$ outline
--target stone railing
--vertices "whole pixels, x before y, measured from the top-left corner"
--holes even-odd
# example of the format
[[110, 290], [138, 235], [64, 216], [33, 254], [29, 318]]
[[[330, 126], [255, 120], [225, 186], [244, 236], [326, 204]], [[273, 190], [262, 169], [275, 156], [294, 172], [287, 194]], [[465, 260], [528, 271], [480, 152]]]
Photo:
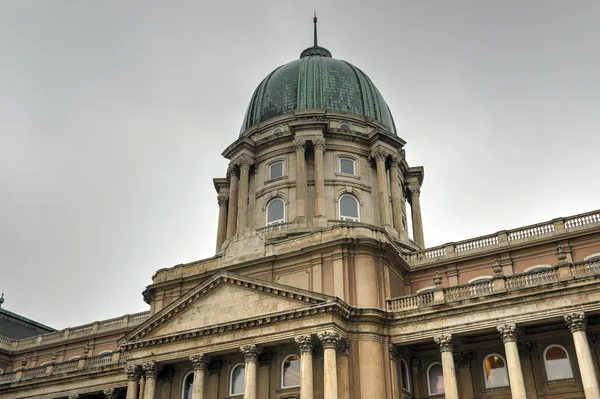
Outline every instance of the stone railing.
[[22, 379], [26, 379], [37, 378], [46, 375], [47, 366], [41, 366], [29, 369], [25, 369], [22, 373]]
[[79, 360], [72, 360], [60, 363], [56, 363], [53, 370], [53, 373], [62, 373], [69, 372], [77, 370], [79, 362]]
[[256, 232], [263, 234], [289, 230], [293, 228], [293, 222], [287, 222], [285, 223], [280, 223], [268, 225], [264, 227], [257, 229], [256, 228]]
[[327, 226], [330, 227], [363, 227], [368, 228], [375, 231], [385, 231], [382, 227], [369, 224], [360, 222], [344, 220], [328, 220], [327, 222]]
[[508, 276], [495, 277], [488, 281], [445, 288], [439, 287], [435, 293], [430, 292], [406, 296], [387, 300], [387, 310], [395, 312], [411, 310], [433, 305], [473, 299], [492, 295], [537, 287], [562, 281], [567, 281], [573, 279], [580, 279], [600, 275], [600, 261], [592, 261], [573, 264], [564, 263], [548, 269]]
[[7, 384], [12, 382], [15, 381], [16, 377], [16, 373], [6, 373], [0, 375], [0, 384]]
[[87, 367], [91, 368], [96, 367], [103, 366], [112, 363], [112, 354], [104, 354], [106, 355], [101, 355], [88, 358], [87, 361]]
[[53, 332], [20, 340], [15, 340], [3, 337], [0, 337], [0, 349], [11, 350], [9, 351], [29, 349], [65, 340], [86, 337], [98, 333], [111, 331], [129, 327], [134, 327], [140, 324], [150, 316], [150, 312], [146, 311], [130, 315], [125, 315], [121, 317], [97, 322]]
[[449, 259], [500, 247], [517, 245], [525, 242], [559, 235], [590, 228], [596, 228], [600, 227], [600, 210], [587, 213], [558, 219], [529, 226], [500, 232], [467, 240], [445, 244], [440, 246], [428, 248], [415, 252], [403, 255], [409, 264], [414, 265], [426, 264], [435, 261]]

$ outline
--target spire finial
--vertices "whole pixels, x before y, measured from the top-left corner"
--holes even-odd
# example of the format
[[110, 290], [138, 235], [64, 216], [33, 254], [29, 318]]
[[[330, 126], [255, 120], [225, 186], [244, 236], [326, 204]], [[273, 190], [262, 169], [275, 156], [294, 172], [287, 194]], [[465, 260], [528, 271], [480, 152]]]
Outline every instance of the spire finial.
[[314, 22], [314, 47], [318, 47], [317, 32], [317, 21], [316, 8], [314, 11], [313, 24]]
[[4, 302], [4, 293], [2, 293], [0, 299], [0, 308]]

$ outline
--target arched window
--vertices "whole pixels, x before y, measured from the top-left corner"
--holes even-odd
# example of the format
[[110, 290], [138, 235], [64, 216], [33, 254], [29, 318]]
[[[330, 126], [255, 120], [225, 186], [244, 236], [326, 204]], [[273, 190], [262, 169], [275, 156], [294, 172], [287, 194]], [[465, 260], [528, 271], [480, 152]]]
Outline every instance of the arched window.
[[266, 211], [267, 217], [266, 224], [269, 225], [273, 224], [282, 223], [285, 221], [285, 206], [284, 201], [280, 198], [277, 197], [269, 201], [266, 208], [267, 212]]
[[195, 372], [191, 371], [184, 376], [182, 383], [182, 394], [181, 398], [184, 399], [192, 399], [193, 381], [194, 373]]
[[108, 355], [108, 354], [112, 354], [112, 351], [110, 350], [106, 350], [101, 352], [97, 355], [99, 356]]
[[430, 365], [427, 370], [427, 381], [428, 385], [429, 395], [435, 395], [444, 394], [445, 392], [443, 376], [443, 372], [441, 363], [437, 362]]
[[70, 358], [69, 361], [79, 360], [80, 358], [80, 356], [74, 356]]
[[274, 128], [271, 132], [272, 135], [275, 135], [283, 133], [283, 128], [281, 127], [278, 127]]
[[589, 262], [600, 261], [600, 253], [596, 253], [588, 256], [583, 259], [587, 262]]
[[433, 292], [435, 290], [436, 286], [429, 286], [422, 288], [416, 291], [416, 294], [424, 294]]
[[283, 176], [284, 166], [284, 162], [281, 160], [277, 161], [276, 161], [269, 164], [269, 179], [273, 179], [278, 178]]
[[410, 393], [412, 393], [412, 389], [409, 371], [408, 367], [404, 359], [400, 359], [400, 368], [402, 385], [403, 389]]
[[342, 130], [352, 130], [352, 127], [350, 123], [348, 122], [341, 122], [339, 126], [339, 129]]
[[360, 221], [359, 207], [359, 203], [357, 198], [352, 195], [348, 194], [343, 194], [339, 199], [339, 219], [343, 220], [356, 221]]
[[549, 265], [536, 265], [525, 269], [524, 272], [527, 273], [539, 272], [540, 271], [551, 269], [551, 266]]
[[281, 387], [283, 388], [300, 387], [300, 357], [294, 354], [292, 354], [285, 357], [282, 362], [281, 367]]
[[339, 157], [339, 169], [340, 173], [347, 174], [355, 175], [356, 174], [355, 161], [354, 159], [347, 157]]
[[497, 354], [491, 354], [486, 357], [483, 362], [485, 381], [487, 388], [491, 388], [508, 386], [509, 384], [507, 369], [505, 360], [501, 356]]
[[0, 375], [4, 374], [4, 370], [2, 369], [0, 369]]
[[241, 363], [234, 366], [231, 371], [230, 376], [230, 384], [229, 395], [244, 395], [245, 375], [245, 364]]
[[549, 345], [544, 352], [544, 359], [547, 375], [549, 381], [569, 378], [573, 378], [573, 374], [569, 358], [568, 353], [564, 347], [557, 345]]

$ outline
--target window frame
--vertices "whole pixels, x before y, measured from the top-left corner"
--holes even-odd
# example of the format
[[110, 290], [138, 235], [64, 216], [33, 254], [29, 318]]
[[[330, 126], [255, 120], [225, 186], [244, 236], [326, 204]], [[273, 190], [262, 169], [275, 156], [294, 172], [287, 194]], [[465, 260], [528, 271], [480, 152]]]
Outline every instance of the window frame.
[[[570, 379], [574, 379], [574, 373], [570, 355], [568, 350], [563, 346], [559, 344], [548, 344], [542, 353], [542, 358], [544, 365], [544, 369], [546, 373], [546, 381], [558, 381]], [[549, 375], [547, 365], [546, 355], [548, 350], [553, 347], [557, 347], [563, 350], [566, 354], [571, 373], [571, 377], [549, 379]]]
[[600, 261], [600, 252], [598, 253], [591, 254], [585, 257], [584, 256], [584, 261], [589, 262]]
[[[485, 356], [484, 356], [483, 360], [481, 364], [482, 365], [483, 377], [486, 389], [502, 388], [509, 387], [510, 387], [510, 381], [508, 373], [508, 367], [506, 359], [501, 354], [497, 353], [490, 353]], [[500, 358], [501, 358], [504, 363], [504, 367], [508, 383], [506, 385], [494, 386], [489, 386], [488, 383], [485, 371], [485, 363], [488, 358], [493, 357], [491, 356], [496, 356]]]
[[429, 396], [445, 395], [445, 386], [443, 392], [439, 392], [433, 393], [431, 390], [431, 384], [430, 377], [429, 372], [430, 374], [430, 369], [435, 365], [439, 365], [442, 369], [442, 377], [443, 375], [443, 370], [442, 363], [438, 361], [432, 363], [427, 367], [426, 372], [426, 377], [428, 392], [428, 396]]
[[101, 356], [111, 354], [114, 352], [110, 350], [105, 350], [101, 352], [96, 355], [97, 356]]
[[402, 364], [404, 364], [406, 372], [407, 385], [408, 385], [406, 388], [403, 383], [402, 389], [409, 393], [412, 393], [412, 383], [410, 374], [410, 370], [407, 363], [404, 359], [400, 359], [400, 374], [401, 382], [403, 377], [402, 368]]
[[[285, 223], [286, 219], [286, 204], [282, 197], [277, 196], [268, 200], [268, 201], [265, 208], [265, 225], [267, 226]], [[269, 208], [275, 201], [281, 201], [283, 205], [283, 215], [282, 219], [280, 219], [273, 221], [269, 222]]]
[[[338, 197], [338, 216], [339, 220], [349, 221], [354, 222], [360, 222], [361, 218], [361, 211], [360, 209], [361, 205], [359, 199], [355, 195], [348, 193], [344, 193]], [[357, 209], [357, 213], [358, 217], [356, 218], [351, 217], [347, 216], [342, 216], [341, 211], [341, 206], [342, 198], [346, 196], [352, 198], [356, 201]]]
[[[283, 159], [278, 159], [272, 161], [268, 163], [267, 168], [268, 166], [268, 181], [277, 179], [282, 178], [286, 176], [285, 169], [285, 160]], [[271, 168], [276, 164], [278, 164], [281, 163], [281, 175], [273, 178]]]
[[[191, 375], [193, 378], [194, 373], [193, 369], [192, 371], [190, 371], [183, 376], [181, 383], [181, 399], [190, 399], [192, 398], [187, 398], [184, 396], [186, 392], [185, 391], [185, 387], [187, 378]], [[193, 386], [193, 380], [192, 382], [192, 388]]]
[[229, 396], [243, 396], [245, 392], [239, 393], [233, 393], [233, 381], [232, 377], [233, 373], [238, 367], [243, 366], [244, 368], [244, 390], [245, 388], [245, 374], [246, 372], [245, 367], [245, 363], [241, 362], [240, 362], [233, 365], [229, 373], [229, 384], [228, 382], [229, 387], [228, 392], [229, 392]]
[[[353, 127], [351, 123], [347, 121], [341, 121], [338, 126], [338, 129], [345, 131], [352, 131], [353, 129]], [[346, 125], [348, 126], [348, 128], [344, 128], [341, 126]]]
[[73, 361], [78, 360], [82, 357], [79, 355], [75, 355], [68, 359], [68, 361]]
[[539, 265], [534, 265], [527, 268], [523, 271], [523, 273], [527, 273], [538, 272], [543, 270], [547, 270], [552, 269], [552, 266], [547, 264], [537, 264]]
[[[354, 158], [350, 156], [346, 155], [342, 155], [338, 156], [338, 170], [340, 174], [348, 176], [357, 176], [357, 160]], [[349, 173], [345, 172], [342, 171], [342, 160], [347, 160], [352, 162], [353, 169], [353, 173]]]
[[272, 129], [270, 133], [271, 135], [282, 134], [283, 132], [284, 131], [282, 126], [277, 126]]
[[288, 389], [299, 388], [300, 384], [296, 385], [292, 385], [286, 386], [284, 384], [284, 367], [283, 369], [286, 360], [291, 357], [297, 357], [299, 362], [301, 362], [301, 356], [297, 354], [293, 353], [290, 353], [283, 358], [280, 364], [280, 388], [283, 389]]

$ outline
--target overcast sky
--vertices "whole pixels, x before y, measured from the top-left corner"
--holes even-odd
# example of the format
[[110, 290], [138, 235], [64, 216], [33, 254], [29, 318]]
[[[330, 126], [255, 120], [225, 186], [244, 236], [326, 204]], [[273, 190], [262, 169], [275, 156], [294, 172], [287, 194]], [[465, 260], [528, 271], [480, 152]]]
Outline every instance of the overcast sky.
[[219, 153], [237, 138], [247, 105], [255, 87], [272, 69], [298, 58], [301, 51], [312, 44], [312, 9], [318, 9], [320, 41], [335, 57], [351, 62], [370, 76], [390, 106], [411, 166], [424, 165], [426, 174], [421, 196], [426, 244], [432, 246], [600, 208], [599, 160], [600, 94], [600, 1], [585, 1], [299, 1], [74, 1], [2, 0], [0, 8], [0, 289], [6, 296], [4, 307], [58, 329], [148, 309], [140, 294], [157, 269], [212, 256], [214, 250], [218, 207], [211, 178], [224, 177], [227, 163]]

